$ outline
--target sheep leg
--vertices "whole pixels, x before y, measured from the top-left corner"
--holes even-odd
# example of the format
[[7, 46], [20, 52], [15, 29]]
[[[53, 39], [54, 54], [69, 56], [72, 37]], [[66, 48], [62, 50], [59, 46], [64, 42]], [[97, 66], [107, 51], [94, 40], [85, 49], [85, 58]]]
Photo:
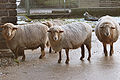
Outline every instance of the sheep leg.
[[85, 53], [84, 47], [84, 43], [81, 47], [81, 55], [82, 55], [80, 59], [81, 60], [83, 60], [84, 56], [85, 56], [84, 51]]
[[49, 49], [49, 53], [53, 52], [52, 51], [51, 46]]
[[114, 52], [113, 47], [113, 43], [111, 43], [110, 46], [110, 55], [111, 57]]
[[68, 64], [69, 64], [69, 49], [65, 49], [66, 54], [67, 58], [65, 63]]
[[15, 55], [15, 59], [17, 60], [18, 59], [19, 49], [18, 47], [15, 51], [13, 51]]
[[25, 61], [25, 57], [24, 50], [21, 50], [21, 54], [23, 55], [22, 60], [23, 61]]
[[61, 55], [61, 50], [59, 53], [59, 58], [58, 63], [61, 63], [62, 58]]
[[86, 46], [88, 50], [89, 55], [87, 60], [90, 61], [91, 55], [91, 42], [87, 44], [86, 45]]
[[106, 45], [107, 44], [103, 43], [104, 51], [105, 56], [108, 56], [107, 49], [106, 50]]
[[40, 59], [42, 59], [45, 55], [45, 51], [44, 50], [45, 46], [43, 44], [41, 47], [41, 54], [39, 58]]

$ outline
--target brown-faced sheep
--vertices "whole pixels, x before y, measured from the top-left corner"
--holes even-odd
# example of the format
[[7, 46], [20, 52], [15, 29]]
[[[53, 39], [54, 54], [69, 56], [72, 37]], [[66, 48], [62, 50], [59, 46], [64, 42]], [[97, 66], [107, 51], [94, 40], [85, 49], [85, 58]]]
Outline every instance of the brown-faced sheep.
[[[48, 28], [56, 26], [60, 26], [65, 24], [65, 22], [61, 20], [55, 20], [51, 21], [48, 21], [41, 23], [44, 24], [47, 26], [48, 26]], [[47, 42], [47, 46], [50, 47], [49, 50], [49, 54], [50, 52], [51, 54], [52, 50], [50, 46], [50, 42], [48, 40]]]
[[110, 55], [111, 57], [114, 51], [113, 48], [113, 43], [117, 41], [119, 36], [119, 23], [118, 25], [117, 21], [114, 20], [113, 17], [109, 16], [104, 16], [100, 18], [97, 25], [96, 24], [95, 32], [97, 37], [100, 42], [102, 42], [104, 50], [105, 57], [106, 56], [108, 56], [108, 53], [106, 48], [106, 44], [110, 44]]
[[15, 25], [11, 23], [7, 23], [3, 25], [0, 27], [4, 29], [3, 30], [2, 33], [5, 39], [8, 46], [12, 51], [15, 55], [16, 60], [18, 57], [19, 56], [23, 56], [22, 59], [23, 62], [25, 60], [25, 56], [24, 51], [26, 49], [32, 49], [32, 50], [37, 48], [40, 47], [41, 47], [41, 54], [39, 58], [41, 58], [45, 56], [45, 54], [44, 50], [47, 39], [47, 32], [48, 28], [47, 26], [42, 24], [43, 23], [38, 23], [23, 25]]
[[88, 50], [89, 54], [88, 60], [90, 60], [91, 54], [91, 40], [92, 30], [91, 26], [86, 23], [80, 22], [78, 23], [74, 23], [68, 24], [61, 26], [57, 26], [51, 27], [48, 31], [48, 36], [51, 46], [54, 51], [59, 52], [59, 58], [58, 63], [62, 62], [61, 61], [61, 50], [64, 49], [65, 49], [67, 58], [66, 60], [66, 64], [70, 63], [69, 62], [69, 49], [76, 49], [80, 47], [81, 47], [81, 53], [82, 55], [80, 59], [83, 60], [84, 56], [85, 56], [84, 51], [84, 46], [85, 44]]

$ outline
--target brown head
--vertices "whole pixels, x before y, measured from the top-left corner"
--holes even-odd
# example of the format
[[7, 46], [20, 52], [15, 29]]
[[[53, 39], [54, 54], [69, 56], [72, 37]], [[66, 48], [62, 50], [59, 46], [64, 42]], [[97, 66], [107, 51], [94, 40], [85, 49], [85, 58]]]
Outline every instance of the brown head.
[[105, 22], [101, 24], [100, 27], [100, 31], [102, 35], [106, 37], [110, 37], [112, 34], [113, 30], [117, 29], [116, 28], [113, 24], [108, 22]]
[[54, 41], [59, 41], [61, 38], [62, 34], [64, 31], [57, 27], [51, 27], [48, 31], [48, 35], [49, 39], [52, 39]]
[[16, 28], [14, 24], [10, 23], [7, 23], [1, 26], [0, 27], [1, 28], [3, 29], [2, 32], [3, 35], [6, 40], [11, 40], [15, 35], [15, 33], [18, 28]]

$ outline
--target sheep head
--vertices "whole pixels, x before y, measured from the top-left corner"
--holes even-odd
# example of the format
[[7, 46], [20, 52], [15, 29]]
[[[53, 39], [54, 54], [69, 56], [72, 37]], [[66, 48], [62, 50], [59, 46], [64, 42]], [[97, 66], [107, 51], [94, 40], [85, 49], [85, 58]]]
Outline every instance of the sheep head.
[[106, 37], [110, 37], [112, 35], [112, 31], [115, 30], [116, 27], [111, 23], [107, 22], [106, 22], [100, 25], [100, 31], [102, 35]]
[[64, 33], [64, 31], [57, 27], [52, 27], [48, 30], [49, 34], [49, 38], [55, 41], [59, 41], [62, 37], [61, 38], [63, 31]]
[[0, 27], [3, 29], [2, 32], [3, 35], [6, 40], [11, 40], [15, 35], [15, 33], [17, 29], [14, 25], [15, 24], [9, 23], [7, 23], [1, 26]]

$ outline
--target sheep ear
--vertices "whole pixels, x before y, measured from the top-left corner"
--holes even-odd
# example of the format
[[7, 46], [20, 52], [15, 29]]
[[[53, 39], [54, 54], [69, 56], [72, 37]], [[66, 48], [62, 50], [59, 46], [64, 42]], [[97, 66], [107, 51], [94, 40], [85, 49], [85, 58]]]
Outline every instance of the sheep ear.
[[111, 29], [115, 29], [115, 27], [111, 27]]
[[47, 32], [51, 32], [49, 29]]
[[43, 24], [47, 26], [48, 26], [48, 24], [44, 22], [45, 23], [41, 23]]
[[60, 31], [58, 32], [63, 33], [65, 31]]
[[19, 28], [14, 27], [13, 30], [17, 30]]
[[0, 28], [4, 28], [6, 26], [2, 25], [1, 24]]

